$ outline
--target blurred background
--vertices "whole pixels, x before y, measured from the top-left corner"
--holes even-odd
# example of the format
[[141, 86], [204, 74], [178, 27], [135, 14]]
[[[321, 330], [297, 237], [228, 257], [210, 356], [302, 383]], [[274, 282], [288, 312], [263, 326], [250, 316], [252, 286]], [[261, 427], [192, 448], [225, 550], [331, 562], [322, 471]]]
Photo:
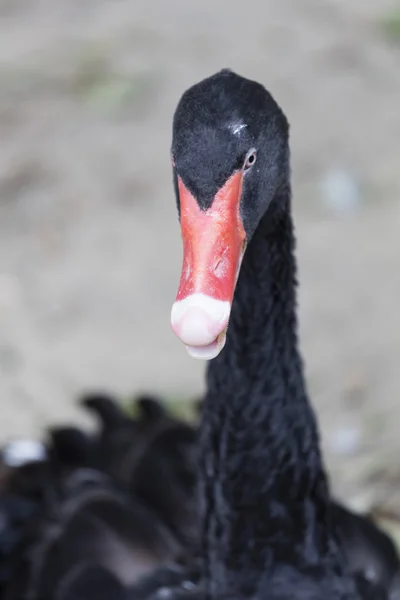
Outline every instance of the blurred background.
[[0, 442], [17, 435], [38, 435], [46, 424], [83, 419], [74, 404], [79, 392], [104, 388], [125, 397], [137, 391], [157, 391], [165, 397], [182, 400], [202, 393], [204, 364], [190, 359], [170, 330], [169, 316], [180, 276], [181, 245], [172, 186], [169, 150], [173, 111], [182, 92], [190, 85], [225, 66], [265, 84], [290, 118], [300, 286], [301, 338], [310, 392], [320, 418], [323, 443], [336, 492], [360, 510], [391, 501], [399, 484], [400, 335], [400, 3], [387, 0], [254, 0], [250, 3], [209, 0], [112, 0], [0, 0]]

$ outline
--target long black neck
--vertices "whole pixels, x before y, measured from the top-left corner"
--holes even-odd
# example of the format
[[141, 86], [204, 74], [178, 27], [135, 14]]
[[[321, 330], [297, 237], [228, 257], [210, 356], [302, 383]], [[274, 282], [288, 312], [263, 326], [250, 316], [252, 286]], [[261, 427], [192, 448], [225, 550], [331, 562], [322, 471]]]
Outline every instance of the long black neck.
[[296, 268], [294, 256], [294, 239], [290, 209], [290, 195], [288, 191], [275, 200], [259, 225], [246, 251], [235, 293], [226, 345], [220, 355], [208, 365], [208, 388], [201, 429], [201, 445], [202, 451], [200, 487], [206, 577], [210, 597], [229, 592], [231, 587], [240, 585], [240, 572], [249, 595], [260, 575], [278, 563], [315, 565], [320, 556], [328, 556], [332, 533], [329, 521], [328, 487], [319, 449], [319, 438], [314, 415], [308, 402], [297, 338], [296, 303]]

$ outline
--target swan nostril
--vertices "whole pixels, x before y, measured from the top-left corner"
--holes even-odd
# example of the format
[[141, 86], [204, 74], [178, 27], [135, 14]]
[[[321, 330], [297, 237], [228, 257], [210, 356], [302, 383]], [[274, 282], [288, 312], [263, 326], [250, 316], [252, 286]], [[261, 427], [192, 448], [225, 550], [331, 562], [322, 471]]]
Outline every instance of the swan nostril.
[[223, 256], [218, 259], [213, 268], [214, 274], [218, 279], [221, 279], [225, 277], [227, 272], [227, 266], [228, 268], [227, 260], [225, 256]]
[[216, 262], [213, 269], [215, 274], [217, 272], [221, 264], [222, 260], [222, 258], [219, 258]]

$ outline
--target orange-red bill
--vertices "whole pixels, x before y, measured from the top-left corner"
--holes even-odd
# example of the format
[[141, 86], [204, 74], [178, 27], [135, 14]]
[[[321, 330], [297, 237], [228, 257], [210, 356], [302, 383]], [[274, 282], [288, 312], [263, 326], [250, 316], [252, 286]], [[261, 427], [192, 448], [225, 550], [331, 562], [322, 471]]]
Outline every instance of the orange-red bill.
[[211, 207], [205, 211], [200, 209], [193, 195], [189, 192], [179, 177], [178, 184], [180, 203], [180, 218], [183, 243], [183, 264], [179, 288], [176, 300], [181, 300], [191, 294], [196, 293], [201, 293], [219, 300], [232, 301], [236, 279], [236, 273], [238, 268], [245, 239], [245, 232], [240, 215], [239, 208], [242, 184], [242, 172], [238, 171], [233, 174], [217, 193]]
[[209, 209], [204, 211], [198, 205], [195, 198], [178, 176], [178, 184], [180, 204], [180, 218], [183, 243], [183, 261], [181, 277], [178, 291], [171, 317], [172, 328], [181, 340], [189, 347], [206, 347], [217, 342], [219, 336], [225, 333], [228, 322], [237, 276], [244, 250], [246, 236], [240, 214], [240, 203], [243, 173], [237, 170], [226, 182], [217, 193]]

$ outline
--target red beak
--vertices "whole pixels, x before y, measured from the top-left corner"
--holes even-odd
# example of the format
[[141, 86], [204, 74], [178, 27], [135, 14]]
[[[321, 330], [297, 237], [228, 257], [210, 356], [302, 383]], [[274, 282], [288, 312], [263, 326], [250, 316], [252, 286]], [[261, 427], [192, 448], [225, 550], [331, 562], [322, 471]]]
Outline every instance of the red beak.
[[245, 232], [240, 215], [240, 203], [243, 175], [242, 171], [236, 171], [226, 182], [216, 194], [210, 208], [204, 211], [198, 205], [193, 195], [188, 190], [179, 176], [178, 183], [180, 203], [180, 217], [183, 245], [183, 264], [179, 288], [171, 315], [172, 328], [181, 341], [186, 345], [190, 354], [198, 358], [210, 359], [218, 355], [225, 343], [225, 339], [236, 282], [245, 247]]

